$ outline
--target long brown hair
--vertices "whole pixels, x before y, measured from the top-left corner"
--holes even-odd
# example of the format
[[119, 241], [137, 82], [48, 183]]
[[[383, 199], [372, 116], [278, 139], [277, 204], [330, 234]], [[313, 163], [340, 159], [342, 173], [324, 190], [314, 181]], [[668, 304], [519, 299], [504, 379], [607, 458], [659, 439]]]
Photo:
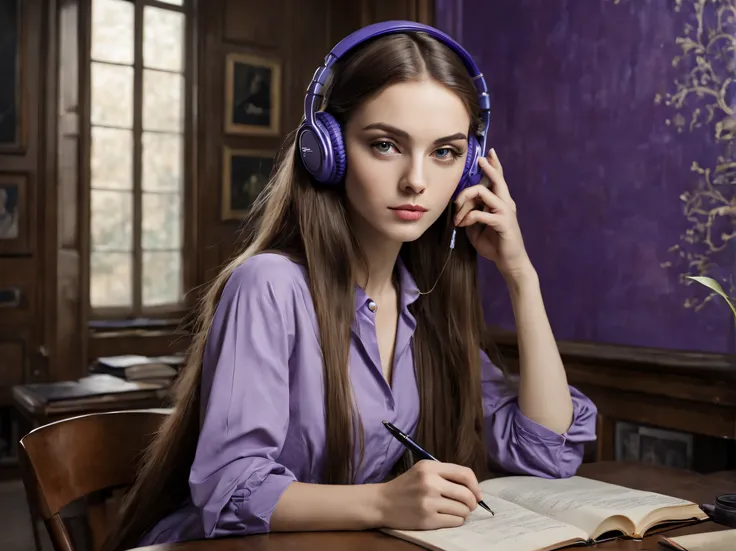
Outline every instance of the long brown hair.
[[[201, 299], [196, 331], [186, 365], [174, 389], [175, 407], [144, 457], [141, 470], [123, 505], [119, 523], [106, 543], [105, 550], [114, 551], [134, 546], [156, 522], [185, 503], [189, 496], [188, 479], [199, 436], [201, 376], [204, 347], [221, 291], [235, 268], [257, 253], [271, 251], [282, 253], [305, 266], [319, 325], [324, 368], [326, 419], [326, 444], [323, 483], [352, 483], [355, 474], [354, 445], [357, 436], [362, 454], [362, 429], [356, 419], [348, 370], [351, 325], [354, 317], [355, 263], [364, 261], [346, 215], [344, 188], [317, 186], [296, 158], [293, 132], [284, 143], [268, 186], [254, 204], [243, 234], [243, 249], [217, 276]], [[463, 231], [459, 232], [451, 259], [433, 291], [410, 306], [417, 323], [413, 345], [421, 403], [417, 439], [444, 461], [470, 466], [480, 475], [486, 469], [480, 384], [480, 349], [485, 348], [483, 318], [477, 290], [476, 254]], [[464, 101], [471, 116], [471, 132], [478, 131], [479, 109], [475, 87], [461, 61], [449, 48], [421, 33], [389, 35], [367, 43], [339, 63], [329, 84], [327, 108], [343, 126], [359, 104], [391, 84], [430, 78], [452, 90]], [[418, 239], [402, 246], [401, 257], [420, 289], [427, 290], [437, 281], [447, 257], [452, 224], [449, 210]]]

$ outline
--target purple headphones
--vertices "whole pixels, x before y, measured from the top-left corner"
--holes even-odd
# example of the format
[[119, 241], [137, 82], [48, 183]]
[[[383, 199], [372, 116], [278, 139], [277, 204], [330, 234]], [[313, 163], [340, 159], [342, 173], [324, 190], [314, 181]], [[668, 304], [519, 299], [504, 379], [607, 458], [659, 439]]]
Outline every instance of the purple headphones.
[[322, 89], [327, 81], [334, 63], [352, 49], [366, 41], [383, 35], [408, 32], [423, 32], [445, 44], [459, 55], [473, 80], [478, 91], [482, 125], [477, 136], [469, 135], [468, 140], [468, 151], [463, 174], [457, 187], [454, 196], [464, 189], [480, 183], [482, 172], [478, 165], [478, 159], [487, 152], [487, 133], [490, 123], [490, 100], [484, 78], [469, 53], [449, 36], [433, 27], [410, 21], [388, 21], [369, 25], [351, 34], [339, 42], [325, 58], [324, 64], [316, 70], [307, 90], [304, 106], [304, 120], [298, 130], [297, 141], [302, 161], [309, 173], [319, 182], [326, 185], [337, 185], [344, 179], [347, 162], [341, 128], [335, 118], [325, 111], [318, 111], [322, 100]]

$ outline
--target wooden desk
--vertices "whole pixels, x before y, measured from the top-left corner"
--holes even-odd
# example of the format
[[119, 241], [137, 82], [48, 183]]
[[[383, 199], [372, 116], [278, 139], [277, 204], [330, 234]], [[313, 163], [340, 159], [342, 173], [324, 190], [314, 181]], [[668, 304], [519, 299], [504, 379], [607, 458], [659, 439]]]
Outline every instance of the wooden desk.
[[[365, 532], [348, 532], [272, 534], [189, 542], [175, 545], [158, 545], [137, 549], [149, 551], [311, 551], [317, 549], [324, 551], [342, 551], [348, 549], [355, 551], [421, 551], [421, 547], [375, 531]], [[672, 468], [651, 467], [639, 464], [604, 462], [582, 465], [579, 471], [579, 475], [643, 490], [659, 492], [700, 503], [712, 503], [718, 494], [736, 491], [736, 471], [704, 475]], [[666, 551], [657, 541], [659, 534], [654, 534], [640, 541], [632, 540], [616, 540], [584, 548], [605, 551]], [[681, 535], [723, 529], [725, 528], [708, 521], [691, 526], [667, 531], [667, 535]]]

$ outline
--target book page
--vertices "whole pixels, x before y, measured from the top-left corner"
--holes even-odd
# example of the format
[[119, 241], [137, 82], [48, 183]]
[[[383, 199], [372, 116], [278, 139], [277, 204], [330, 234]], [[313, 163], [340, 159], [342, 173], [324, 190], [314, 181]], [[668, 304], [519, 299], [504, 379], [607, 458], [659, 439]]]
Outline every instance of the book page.
[[[593, 539], [599, 536], [601, 532], [619, 528], [627, 535], [631, 535], [637, 525], [652, 511], [665, 507], [682, 507], [693, 506], [691, 502], [655, 493], [641, 491], [577, 476], [565, 479], [547, 479], [525, 476], [513, 476], [484, 481], [481, 485], [483, 491], [520, 505], [533, 511], [581, 528]], [[608, 517], [621, 515], [606, 526], [600, 526]]]
[[564, 544], [586, 541], [587, 535], [581, 530], [545, 516], [540, 515], [523, 508], [484, 493], [483, 500], [494, 511], [495, 517], [480, 507], [473, 511], [463, 526], [429, 531], [402, 530], [383, 530], [390, 534], [440, 551], [507, 551], [511, 548], [515, 551], [538, 551], [559, 547]]
[[733, 551], [736, 547], [736, 530], [723, 530], [673, 537], [663, 537], [664, 542], [672, 541], [682, 549], [689, 551]]

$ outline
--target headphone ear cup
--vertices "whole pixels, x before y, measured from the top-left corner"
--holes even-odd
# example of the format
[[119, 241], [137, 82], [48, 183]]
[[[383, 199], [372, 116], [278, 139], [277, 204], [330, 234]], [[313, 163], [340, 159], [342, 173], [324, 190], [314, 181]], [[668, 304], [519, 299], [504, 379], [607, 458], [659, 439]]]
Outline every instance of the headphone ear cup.
[[462, 176], [453, 196], [453, 199], [464, 189], [478, 184], [482, 178], [482, 172], [478, 165], [478, 161], [480, 154], [480, 146], [475, 135], [471, 134], [468, 140], [468, 149], [466, 157], [466, 161]]
[[338, 122], [331, 114], [324, 111], [320, 111], [315, 114], [315, 118], [324, 137], [331, 143], [332, 155], [327, 155], [326, 164], [331, 166], [326, 179], [321, 183], [333, 185], [339, 184], [343, 180], [346, 169], [346, 155], [341, 128]]

